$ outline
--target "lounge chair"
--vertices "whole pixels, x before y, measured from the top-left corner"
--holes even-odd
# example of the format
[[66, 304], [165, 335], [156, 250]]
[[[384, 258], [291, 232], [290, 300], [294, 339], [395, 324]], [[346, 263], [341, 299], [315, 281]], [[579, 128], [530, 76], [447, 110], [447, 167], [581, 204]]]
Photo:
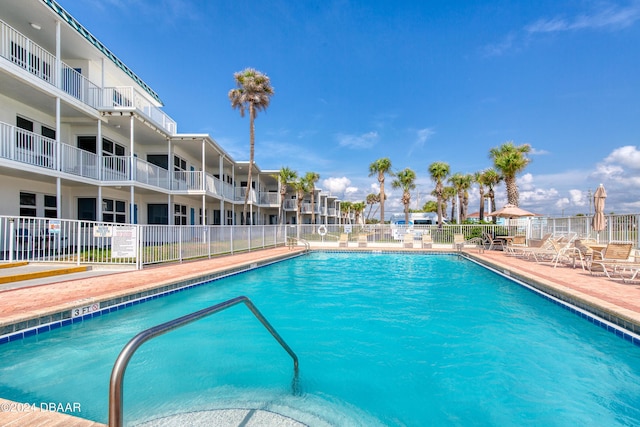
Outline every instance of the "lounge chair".
[[485, 249], [488, 250], [498, 249], [503, 250], [503, 245], [502, 241], [494, 239], [492, 235], [486, 232], [485, 231], [482, 235], [482, 239]]
[[603, 273], [609, 278], [616, 273], [622, 274], [623, 271], [637, 264], [631, 261], [630, 260], [631, 254], [633, 247], [633, 243], [629, 242], [609, 242], [603, 251], [593, 251], [592, 258], [589, 269], [591, 274], [598, 273]]
[[348, 240], [349, 238], [348, 234], [344, 233], [342, 233], [339, 238], [338, 242], [338, 246], [341, 247], [348, 247]]
[[453, 248], [457, 250], [457, 251], [461, 251], [464, 247], [465, 242], [464, 235], [462, 234], [454, 234], [453, 239]]
[[422, 248], [432, 248], [433, 246], [433, 242], [431, 234], [424, 233], [423, 235], [422, 233]]
[[536, 247], [527, 246], [521, 247], [510, 247], [509, 250], [512, 255], [528, 259], [528, 258], [533, 257], [536, 262], [540, 262], [546, 258], [554, 258], [558, 254], [558, 250], [555, 245], [557, 242], [553, 238], [549, 238], [540, 245], [542, 246]]
[[365, 234], [360, 234], [358, 237], [358, 247], [367, 247], [368, 241], [367, 235]]
[[405, 233], [403, 237], [403, 248], [413, 248], [414, 246], [414, 237], [413, 233]]

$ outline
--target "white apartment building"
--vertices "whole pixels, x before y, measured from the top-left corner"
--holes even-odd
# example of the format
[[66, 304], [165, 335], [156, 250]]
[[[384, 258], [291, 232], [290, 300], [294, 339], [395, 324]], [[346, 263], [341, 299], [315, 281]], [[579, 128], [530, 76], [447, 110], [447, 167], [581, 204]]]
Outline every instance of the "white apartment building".
[[[89, 220], [120, 223], [196, 225], [232, 225], [244, 223], [242, 214], [245, 192], [250, 188], [250, 212], [253, 224], [276, 224], [279, 218], [280, 200], [277, 170], [262, 170], [255, 164], [251, 186], [246, 183], [249, 161], [236, 161], [208, 134], [178, 133], [178, 124], [162, 111], [162, 102], [158, 94], [67, 12], [53, 0], [0, 0], [0, 180], [0, 215]], [[339, 223], [339, 200], [319, 189], [314, 194], [315, 222], [321, 224]], [[287, 194], [283, 208], [286, 223], [295, 224], [297, 205], [294, 194]], [[311, 223], [311, 195], [306, 195], [301, 207], [301, 223]]]

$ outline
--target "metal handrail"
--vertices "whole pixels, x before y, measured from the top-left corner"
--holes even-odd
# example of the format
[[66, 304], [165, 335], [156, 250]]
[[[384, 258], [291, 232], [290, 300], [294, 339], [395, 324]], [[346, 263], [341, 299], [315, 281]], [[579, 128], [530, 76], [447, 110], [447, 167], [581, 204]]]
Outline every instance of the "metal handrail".
[[310, 251], [310, 243], [305, 239], [300, 238], [293, 236], [287, 236], [288, 239], [291, 239], [291, 241], [295, 240], [301, 243], [305, 246], [305, 251]]
[[294, 392], [297, 385], [298, 369], [298, 357], [252, 302], [245, 296], [240, 296], [229, 300], [153, 327], [139, 333], [126, 344], [116, 360], [111, 373], [109, 395], [109, 427], [121, 427], [123, 423], [123, 394], [122, 390], [125, 371], [130, 360], [138, 348], [148, 340], [210, 315], [234, 306], [240, 303], [244, 303], [255, 316], [292, 358], [294, 363]]

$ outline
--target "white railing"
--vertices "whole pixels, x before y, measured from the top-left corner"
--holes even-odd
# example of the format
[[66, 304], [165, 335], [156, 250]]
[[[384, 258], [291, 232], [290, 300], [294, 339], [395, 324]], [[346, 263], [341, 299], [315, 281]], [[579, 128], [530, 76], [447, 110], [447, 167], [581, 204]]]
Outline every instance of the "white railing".
[[280, 194], [276, 192], [260, 192], [259, 204], [264, 205], [279, 205], [280, 201]]
[[154, 105], [133, 87], [108, 87], [101, 91], [100, 86], [93, 83], [72, 67], [61, 61], [61, 76], [58, 75], [56, 57], [4, 22], [0, 20], [0, 55], [23, 69], [62, 90], [71, 96], [96, 109], [105, 108], [134, 108], [172, 135], [177, 133], [177, 123], [160, 109]]
[[56, 161], [57, 157], [55, 140], [0, 122], [0, 157], [10, 160], [47, 169], [57, 169]]
[[179, 191], [202, 191], [202, 172], [198, 171], [175, 171], [173, 173], [172, 190]]
[[86, 104], [97, 109], [101, 104], [101, 92], [98, 85], [93, 83], [73, 68], [61, 61], [61, 78], [57, 75], [56, 57], [2, 21], [0, 21], [0, 55], [23, 69], [47, 82]]
[[99, 178], [98, 169], [98, 157], [96, 154], [65, 144], [61, 144], [61, 171], [67, 173], [96, 180]]
[[103, 156], [103, 164], [101, 172], [102, 175], [101, 180], [106, 181], [127, 181], [131, 178], [129, 173], [130, 167], [131, 157], [127, 156]]
[[205, 177], [205, 189], [206, 193], [211, 195], [218, 196], [222, 196], [222, 184], [220, 180], [212, 175], [207, 173]]
[[136, 163], [135, 180], [138, 182], [157, 187], [165, 189], [171, 189], [171, 177], [169, 171], [156, 165], [147, 162], [138, 158], [135, 158]]
[[226, 182], [221, 182], [222, 184], [222, 194], [226, 199], [233, 200], [238, 200], [236, 199], [235, 198], [235, 189], [233, 185]]
[[290, 199], [290, 198], [284, 200], [283, 207], [284, 210], [292, 211], [296, 211], [297, 209], [297, 203], [296, 205], [297, 200], [295, 199]]
[[0, 259], [7, 261], [29, 260], [35, 262], [47, 262], [85, 264], [124, 264], [135, 265], [139, 268], [145, 265], [202, 258], [242, 251], [248, 251], [284, 245], [287, 241], [281, 226], [196, 226], [143, 225], [104, 223], [87, 221], [41, 218], [0, 216]]
[[177, 131], [177, 123], [173, 120], [161, 110], [148, 101], [144, 96], [133, 87], [127, 86], [120, 86], [118, 87], [104, 87], [103, 108], [112, 108], [117, 109], [121, 108], [128, 109], [135, 109], [142, 113], [154, 123], [159, 126], [170, 134], [175, 134]]

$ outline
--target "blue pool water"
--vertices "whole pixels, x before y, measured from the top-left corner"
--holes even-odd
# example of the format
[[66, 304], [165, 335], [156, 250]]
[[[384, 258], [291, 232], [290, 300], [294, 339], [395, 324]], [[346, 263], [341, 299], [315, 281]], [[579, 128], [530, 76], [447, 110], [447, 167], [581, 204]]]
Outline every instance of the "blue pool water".
[[467, 426], [576, 426], [640, 426], [640, 349], [513, 282], [457, 256], [400, 254], [348, 254], [319, 252], [241, 274], [37, 336], [0, 346], [0, 396], [23, 403], [79, 403], [82, 417], [106, 423], [109, 375], [116, 357], [128, 340], [143, 329], [240, 295], [248, 296], [289, 344], [300, 359], [299, 394], [291, 393], [293, 370], [291, 358], [242, 304], [145, 343], [132, 359], [125, 376], [125, 422], [134, 423], [166, 414], [205, 409], [253, 407], [279, 412], [312, 425]]

